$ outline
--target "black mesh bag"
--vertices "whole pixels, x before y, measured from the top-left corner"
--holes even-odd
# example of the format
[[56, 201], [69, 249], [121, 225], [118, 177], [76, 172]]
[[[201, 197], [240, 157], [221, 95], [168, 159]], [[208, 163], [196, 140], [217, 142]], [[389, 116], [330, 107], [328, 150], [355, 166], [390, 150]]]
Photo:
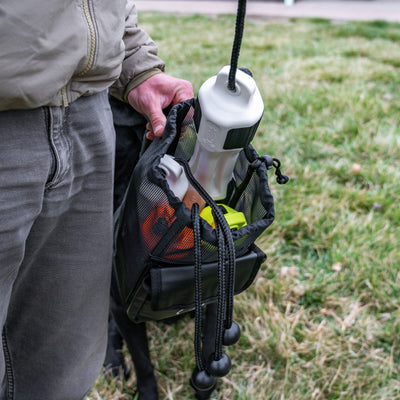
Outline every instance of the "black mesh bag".
[[[197, 299], [204, 305], [218, 301], [218, 295], [228, 299], [246, 289], [251, 284], [267, 256], [253, 243], [274, 220], [274, 201], [269, 189], [267, 171], [275, 165], [277, 177], [281, 177], [277, 160], [267, 156], [260, 157], [251, 145], [241, 151], [236, 163], [232, 181], [228, 185], [228, 193], [224, 203], [245, 215], [248, 224], [236, 230], [228, 230], [222, 214], [214, 216], [221, 226], [214, 228], [194, 211], [189, 209], [171, 190], [159, 165], [161, 157], [165, 154], [171, 154], [186, 167], [196, 143], [196, 101], [192, 99], [178, 104], [170, 110], [163, 136], [154, 140], [143, 153], [134, 169], [122, 204], [116, 213], [114, 270], [116, 274], [122, 299], [127, 303], [128, 315], [135, 322], [164, 319], [194, 310], [196, 305], [196, 288], [195, 269], [198, 264], [201, 290], [197, 290]], [[205, 192], [207, 204], [213, 206], [213, 213], [218, 212], [218, 208]]]
[[[269, 189], [267, 171], [274, 167], [278, 183], [285, 184], [289, 179], [280, 173], [280, 161], [268, 155], [260, 156], [250, 144], [240, 152], [235, 165], [232, 178], [226, 188], [226, 198], [217, 204], [193, 177], [188, 164], [195, 148], [201, 113], [197, 100], [193, 99], [178, 104], [170, 110], [162, 138], [156, 138], [143, 152], [133, 171], [123, 201], [115, 213], [114, 273], [121, 297], [126, 304], [128, 317], [135, 322], [168, 319], [194, 310], [195, 320], [194, 345], [196, 365], [191, 378], [191, 385], [195, 389], [197, 398], [208, 398], [216, 385], [218, 377], [226, 376], [232, 366], [230, 360], [223, 350], [223, 346], [234, 344], [240, 338], [240, 327], [232, 320], [234, 295], [246, 290], [253, 281], [266, 256], [255, 244], [256, 240], [274, 220], [275, 215], [273, 198]], [[213, 226], [200, 215], [200, 206], [195, 202], [190, 208], [173, 193], [159, 162], [166, 155], [170, 155], [182, 165], [190, 183], [211, 210]], [[227, 89], [235, 91], [237, 65], [244, 24], [246, 0], [238, 0], [237, 19]], [[246, 223], [231, 229], [223, 210], [227, 207], [242, 213]], [[254, 125], [253, 136], [258, 125]], [[238, 129], [236, 133], [247, 133]]]
[[[267, 171], [274, 167], [278, 183], [286, 183], [288, 178], [280, 173], [280, 161], [267, 155], [260, 157], [250, 144], [239, 153], [231, 180], [228, 184], [226, 198], [220, 202], [244, 214], [247, 224], [236, 229], [231, 229], [220, 205], [215, 203], [192, 175], [188, 163], [195, 147], [197, 134], [196, 129], [200, 115], [195, 98], [178, 104], [170, 110], [163, 136], [152, 141], [148, 147], [144, 146], [139, 160], [133, 170], [123, 201], [115, 213], [114, 246], [114, 261], [113, 270], [121, 297], [126, 306], [128, 317], [135, 322], [169, 319], [178, 315], [194, 311], [195, 321], [194, 342], [196, 365], [190, 382], [197, 392], [211, 393], [216, 384], [216, 379], [227, 374], [231, 367], [230, 360], [223, 351], [223, 346], [235, 343], [240, 338], [240, 327], [232, 320], [234, 296], [249, 288], [266, 256], [255, 244], [256, 240], [274, 220], [274, 201], [269, 189]], [[160, 165], [161, 158], [167, 154], [173, 156], [183, 167], [190, 183], [198, 192], [212, 211], [214, 226], [200, 216], [199, 204], [194, 203], [190, 210], [173, 192]]]

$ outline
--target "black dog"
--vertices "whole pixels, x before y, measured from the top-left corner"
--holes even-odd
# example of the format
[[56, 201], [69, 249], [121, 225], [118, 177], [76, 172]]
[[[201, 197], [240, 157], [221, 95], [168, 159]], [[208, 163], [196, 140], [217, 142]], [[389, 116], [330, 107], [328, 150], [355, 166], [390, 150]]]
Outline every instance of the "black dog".
[[[134, 365], [137, 381], [137, 391], [139, 395], [139, 400], [158, 400], [158, 394], [157, 383], [149, 352], [147, 332], [145, 323], [134, 323], [127, 317], [126, 307], [120, 297], [115, 275], [112, 278], [107, 352], [104, 364], [107, 370], [115, 376], [122, 374], [126, 378], [128, 374], [123, 355], [121, 351], [123, 340], [125, 341]], [[139, 157], [147, 121], [144, 117], [129, 106], [110, 96], [110, 102], [113, 113], [114, 123], [116, 131], [116, 157], [115, 164], [114, 209], [115, 211], [121, 203], [134, 167]], [[200, 400], [208, 400], [217, 383], [207, 390], [195, 390], [195, 397]], [[215, 307], [210, 306], [206, 308], [209, 317], [214, 315], [216, 311]], [[213, 351], [205, 345], [203, 349], [203, 354], [206, 358]], [[207, 342], [214, 343], [214, 338], [207, 333]], [[213, 324], [213, 317], [211, 317], [208, 323]], [[208, 329], [210, 333], [214, 329]]]
[[[128, 373], [122, 352], [122, 345], [124, 339], [131, 356], [137, 377], [138, 392], [141, 400], [158, 400], [157, 384], [149, 354], [146, 327], [144, 323], [136, 324], [129, 320], [126, 313], [126, 309], [120, 297], [115, 276], [113, 276], [111, 285], [110, 308], [108, 332], [108, 340], [106, 358], [104, 363], [106, 370], [116, 376], [122, 372], [123, 376], [127, 379]], [[139, 157], [143, 137], [145, 132], [147, 120], [128, 105], [111, 96], [109, 97], [116, 133], [116, 149], [114, 195], [114, 212], [121, 203], [133, 169]]]

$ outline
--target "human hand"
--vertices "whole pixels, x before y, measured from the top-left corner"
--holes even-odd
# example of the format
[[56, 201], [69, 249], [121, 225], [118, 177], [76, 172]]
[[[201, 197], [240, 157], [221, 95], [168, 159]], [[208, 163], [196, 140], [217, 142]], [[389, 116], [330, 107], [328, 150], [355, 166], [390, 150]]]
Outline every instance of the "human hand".
[[163, 73], [160, 73], [152, 76], [135, 88], [130, 91], [128, 95], [128, 103], [139, 112], [147, 116], [149, 120], [147, 127], [148, 131], [146, 135], [148, 139], [152, 140], [156, 137], [162, 136], [166, 123], [166, 117], [162, 111], [170, 105], [174, 105], [182, 101], [193, 98], [193, 88], [191, 83], [185, 80], [179, 79]]

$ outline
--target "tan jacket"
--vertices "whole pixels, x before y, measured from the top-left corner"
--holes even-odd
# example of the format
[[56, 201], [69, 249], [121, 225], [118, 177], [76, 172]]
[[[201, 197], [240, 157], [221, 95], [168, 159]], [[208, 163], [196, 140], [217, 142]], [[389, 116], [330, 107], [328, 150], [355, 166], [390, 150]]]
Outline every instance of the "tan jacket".
[[0, 8], [0, 110], [34, 108], [46, 105], [65, 106], [79, 97], [97, 93], [111, 86], [111, 93], [121, 99], [126, 99], [127, 91], [136, 86], [148, 77], [164, 69], [164, 65], [157, 55], [157, 47], [148, 35], [137, 27], [137, 15], [132, 0], [1, 0]]

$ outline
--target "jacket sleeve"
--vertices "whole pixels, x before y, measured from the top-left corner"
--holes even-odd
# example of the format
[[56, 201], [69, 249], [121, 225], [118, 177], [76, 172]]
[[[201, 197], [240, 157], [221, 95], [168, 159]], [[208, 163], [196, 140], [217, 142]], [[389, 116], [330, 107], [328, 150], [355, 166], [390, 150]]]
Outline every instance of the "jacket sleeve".
[[110, 89], [110, 92], [113, 96], [127, 102], [127, 96], [130, 91], [144, 81], [154, 74], [165, 71], [165, 64], [158, 56], [158, 48], [154, 42], [147, 33], [138, 27], [138, 21], [136, 8], [132, 0], [128, 0], [126, 7], [125, 30], [124, 38], [125, 50], [125, 58], [122, 64], [122, 68], [120, 76]]

